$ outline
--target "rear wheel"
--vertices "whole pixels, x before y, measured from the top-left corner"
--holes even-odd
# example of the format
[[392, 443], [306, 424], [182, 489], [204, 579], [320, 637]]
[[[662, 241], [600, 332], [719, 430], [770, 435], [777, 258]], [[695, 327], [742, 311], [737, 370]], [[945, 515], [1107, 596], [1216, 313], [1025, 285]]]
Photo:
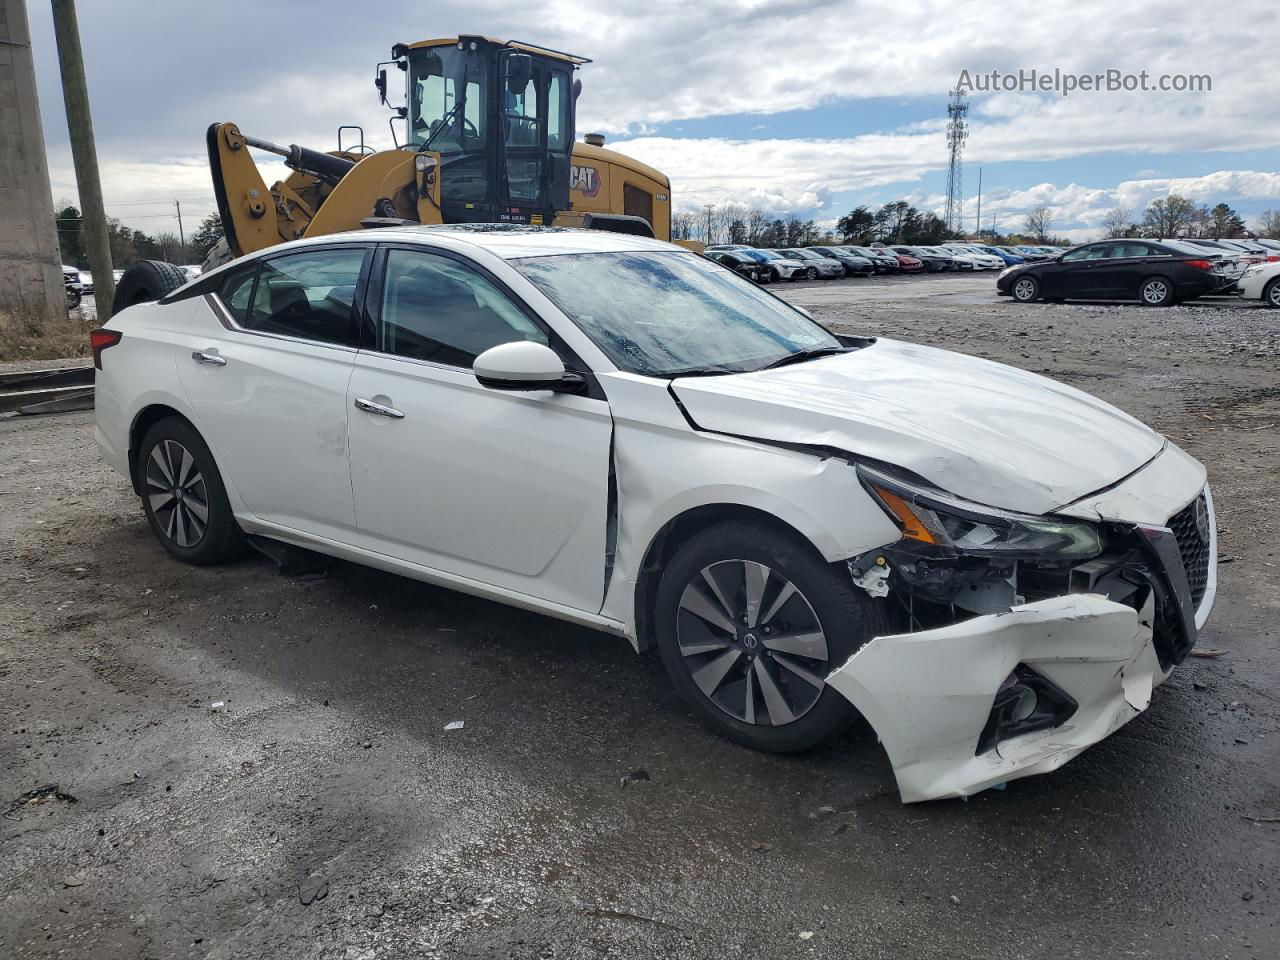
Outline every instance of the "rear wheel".
[[881, 607], [854, 586], [846, 573], [827, 563], [807, 544], [767, 526], [733, 520], [705, 530], [684, 545], [664, 572], [658, 589], [655, 626], [660, 653], [676, 690], [706, 723], [738, 742], [762, 751], [787, 752], [811, 748], [842, 727], [855, 713], [848, 701], [825, 683], [825, 678], [873, 636], [888, 629]]
[[1148, 278], [1141, 283], [1139, 290], [1139, 299], [1144, 305], [1161, 307], [1173, 305], [1175, 299], [1173, 285], [1167, 278], [1158, 276]]
[[1264, 290], [1262, 300], [1269, 307], [1276, 308], [1280, 308], [1280, 276], [1270, 282]]
[[775, 268], [770, 268], [767, 275], [768, 282], [780, 282], [782, 278], [780, 272]]
[[130, 306], [160, 299], [187, 282], [187, 276], [180, 267], [163, 261], [145, 260], [136, 263], [127, 269], [116, 286], [112, 307], [113, 315]]
[[1012, 287], [1012, 297], [1020, 303], [1030, 303], [1038, 299], [1040, 295], [1040, 285], [1034, 277], [1022, 277], [1016, 279]]
[[218, 469], [206, 444], [191, 425], [175, 416], [156, 422], [145, 434], [138, 452], [137, 469], [144, 510], [154, 534], [168, 552], [183, 562], [199, 565], [218, 563], [239, 553], [244, 545], [243, 535], [234, 519]]

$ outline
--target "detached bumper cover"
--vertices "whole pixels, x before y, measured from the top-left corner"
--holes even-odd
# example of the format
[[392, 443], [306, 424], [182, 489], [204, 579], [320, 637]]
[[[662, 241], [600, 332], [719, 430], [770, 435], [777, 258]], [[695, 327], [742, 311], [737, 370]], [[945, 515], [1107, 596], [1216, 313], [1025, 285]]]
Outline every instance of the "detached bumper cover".
[[[1096, 594], [1073, 594], [1022, 605], [1004, 613], [982, 616], [937, 629], [874, 638], [827, 678], [827, 683], [851, 701], [877, 732], [893, 766], [903, 802], [967, 796], [1008, 780], [1051, 771], [1121, 727], [1149, 705], [1152, 689], [1166, 677], [1153, 645], [1151, 605], [1142, 613]], [[1034, 669], [1069, 694], [1079, 707], [1062, 726], [1001, 741], [994, 749], [978, 754], [978, 743], [1001, 683], [1020, 663]]]

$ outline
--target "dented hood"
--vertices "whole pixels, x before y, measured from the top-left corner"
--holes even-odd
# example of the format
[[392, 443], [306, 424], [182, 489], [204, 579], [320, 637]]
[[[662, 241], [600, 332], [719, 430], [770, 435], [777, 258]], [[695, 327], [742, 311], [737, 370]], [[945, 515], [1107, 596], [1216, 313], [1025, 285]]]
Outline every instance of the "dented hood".
[[671, 388], [700, 429], [768, 441], [829, 447], [906, 468], [955, 495], [983, 504], [1034, 514], [1047, 513], [1124, 478], [1155, 457], [1164, 445], [1163, 437], [1116, 408], [1069, 386], [1006, 365], [943, 350], [880, 338], [870, 347], [762, 372], [715, 377], [676, 379]]

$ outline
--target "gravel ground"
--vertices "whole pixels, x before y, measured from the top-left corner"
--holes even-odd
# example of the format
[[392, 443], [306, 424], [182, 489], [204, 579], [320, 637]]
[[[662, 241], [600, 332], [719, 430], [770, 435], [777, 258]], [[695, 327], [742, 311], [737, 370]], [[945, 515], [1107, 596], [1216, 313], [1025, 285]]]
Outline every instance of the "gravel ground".
[[864, 726], [806, 757], [749, 753], [703, 730], [669, 690], [655, 657], [635, 657], [623, 641], [446, 591], [335, 562], [324, 579], [282, 577], [263, 559], [203, 570], [174, 564], [153, 540], [125, 483], [97, 460], [89, 414], [0, 419], [0, 824], [0, 956], [114, 958], [632, 957], [1273, 958], [1280, 954], [1280, 607], [1277, 502], [1280, 485], [1280, 312], [1233, 302], [1162, 309], [1095, 305], [1017, 305], [994, 298], [990, 276], [796, 284], [779, 291], [838, 329], [918, 340], [1013, 363], [1080, 385], [1153, 424], [1209, 465], [1219, 512], [1223, 563], [1218, 608], [1199, 644], [1224, 656], [1187, 660], [1139, 718], [1059, 771], [962, 801], [901, 806], [884, 755]]

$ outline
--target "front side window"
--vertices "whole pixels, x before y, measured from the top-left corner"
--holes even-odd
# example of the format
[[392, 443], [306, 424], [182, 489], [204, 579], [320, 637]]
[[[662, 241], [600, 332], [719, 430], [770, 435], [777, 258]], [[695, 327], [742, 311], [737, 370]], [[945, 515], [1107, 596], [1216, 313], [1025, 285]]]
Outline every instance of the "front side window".
[[360, 248], [309, 250], [272, 258], [262, 262], [250, 306], [242, 322], [245, 327], [254, 331], [301, 338], [320, 342], [352, 345], [356, 343], [353, 304], [365, 251]]
[[413, 146], [445, 153], [481, 150], [486, 140], [485, 108], [487, 84], [486, 64], [483, 55], [457, 49], [451, 45], [415, 51], [410, 55], [410, 129]]
[[475, 357], [490, 347], [509, 342], [527, 340], [547, 344], [547, 336], [493, 283], [474, 270], [450, 258], [418, 251], [392, 250], [387, 253], [385, 280], [377, 335], [378, 351], [470, 369]]
[[1062, 259], [1067, 262], [1102, 259], [1107, 256], [1107, 245], [1096, 244], [1089, 246], [1079, 248], [1064, 255]]
[[617, 252], [547, 256], [512, 260], [510, 264], [526, 276], [602, 349], [621, 370], [657, 377], [740, 372], [757, 369], [797, 353], [824, 349], [839, 350], [840, 342], [813, 321], [732, 271], [721, 270], [696, 254], [672, 252]]

